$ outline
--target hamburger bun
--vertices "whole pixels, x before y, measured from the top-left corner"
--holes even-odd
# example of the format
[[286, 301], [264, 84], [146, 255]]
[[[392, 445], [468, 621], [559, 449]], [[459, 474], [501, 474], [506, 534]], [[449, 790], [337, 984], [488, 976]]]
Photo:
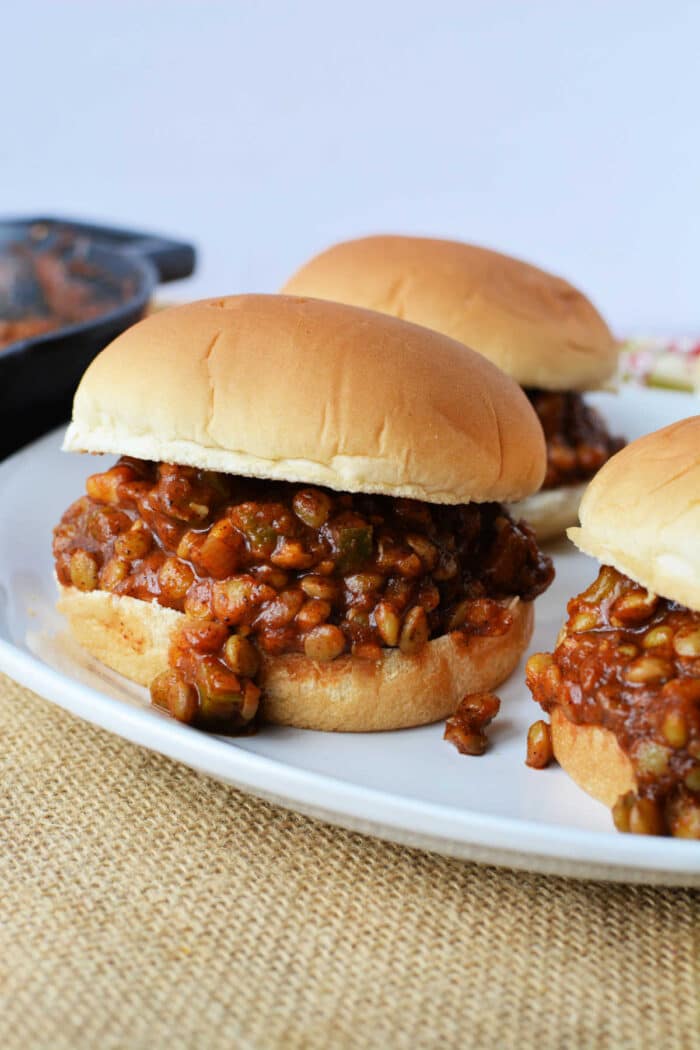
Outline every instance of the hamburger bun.
[[594, 798], [611, 808], [620, 796], [636, 789], [636, 779], [631, 761], [620, 747], [613, 732], [598, 725], [577, 724], [570, 721], [559, 707], [554, 707], [550, 717], [553, 753], [559, 764], [575, 783]]
[[285, 283], [283, 293], [333, 300], [379, 311], [434, 329], [478, 351], [523, 386], [555, 390], [584, 391], [606, 385], [617, 368], [617, 347], [609, 328], [589, 299], [566, 281], [522, 261], [487, 249], [453, 241], [403, 236], [372, 236], [338, 244], [312, 258]]
[[99, 354], [86, 371], [76, 394], [72, 420], [63, 447], [68, 450], [119, 454], [253, 477], [318, 484], [342, 491], [386, 494], [445, 504], [519, 500], [540, 488], [546, 468], [545, 444], [535, 412], [518, 386], [484, 358], [436, 332], [349, 306], [285, 296], [245, 295], [198, 302], [156, 313], [130, 328]]
[[669, 426], [632, 442], [604, 464], [586, 490], [580, 509], [580, 527], [568, 529], [568, 536], [582, 551], [615, 568], [654, 593], [695, 610], [700, 610], [700, 472], [700, 416], [695, 416]]
[[[506, 679], [516, 666], [532, 635], [534, 617], [532, 604], [513, 600], [511, 604], [512, 626], [506, 636], [465, 638], [455, 632], [430, 640], [418, 654], [409, 657], [396, 649], [387, 650], [377, 663], [359, 660], [347, 655], [328, 663], [315, 663], [299, 653], [263, 658], [260, 682], [263, 688], [263, 716], [266, 721], [303, 728], [355, 732], [398, 729], [434, 722], [453, 713], [464, 694], [492, 689]], [[183, 614], [154, 603], [101, 591], [84, 592], [72, 587], [61, 587], [58, 609], [66, 616], [75, 639], [103, 664], [145, 687], [167, 666], [170, 642], [185, 618]]]

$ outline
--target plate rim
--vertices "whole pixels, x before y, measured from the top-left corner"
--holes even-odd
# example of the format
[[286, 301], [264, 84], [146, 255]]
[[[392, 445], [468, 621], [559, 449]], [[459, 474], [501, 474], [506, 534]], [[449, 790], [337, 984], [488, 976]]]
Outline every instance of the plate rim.
[[4, 639], [0, 639], [0, 670], [69, 713], [133, 743], [169, 757], [203, 773], [281, 805], [356, 830], [443, 853], [477, 859], [531, 870], [623, 881], [660, 881], [700, 886], [700, 850], [696, 843], [673, 839], [655, 839], [568, 827], [523, 819], [483, 814], [466, 806], [453, 807], [392, 794], [289, 764], [280, 760], [236, 747], [232, 742], [180, 724], [147, 709], [129, 705], [59, 671]]

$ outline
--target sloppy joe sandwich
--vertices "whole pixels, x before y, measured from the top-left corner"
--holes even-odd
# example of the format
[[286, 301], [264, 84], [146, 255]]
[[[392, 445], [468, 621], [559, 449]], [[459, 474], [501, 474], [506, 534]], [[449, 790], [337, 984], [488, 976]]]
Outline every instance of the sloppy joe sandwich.
[[535, 414], [519, 387], [486, 360], [438, 333], [358, 308], [296, 297], [248, 295], [199, 302], [157, 313], [128, 330], [98, 356], [82, 378], [64, 448], [120, 456], [116, 464], [88, 478], [86, 489], [55, 528], [54, 550], [63, 610], [78, 641], [104, 664], [149, 687], [154, 702], [182, 721], [217, 730], [241, 730], [257, 715], [272, 722], [329, 730], [379, 730], [427, 723], [450, 714], [465, 693], [492, 688], [514, 669], [532, 634], [534, 598], [548, 586], [554, 571], [527, 526], [515, 522], [502, 505], [537, 490], [545, 471], [545, 446]]
[[700, 419], [699, 415], [635, 441], [609, 461], [592, 482], [581, 503], [581, 526], [568, 531], [577, 546], [603, 563], [597, 578], [587, 589], [569, 602], [567, 619], [553, 653], [534, 654], [527, 663], [527, 681], [535, 699], [550, 714], [553, 751], [562, 766], [583, 789], [612, 808], [618, 830], [700, 838], [700, 484]]
[[316, 296], [374, 309], [439, 331], [482, 353], [523, 387], [542, 424], [547, 444], [547, 469], [542, 491], [513, 508], [514, 515], [528, 518], [540, 539], [551, 538], [576, 522], [578, 505], [587, 481], [624, 442], [610, 435], [602, 418], [583, 398], [583, 392], [606, 385], [616, 370], [617, 346], [605, 321], [586, 296], [566, 281], [509, 256], [464, 243], [408, 236], [374, 236], [338, 244], [310, 260], [284, 285], [284, 293]]

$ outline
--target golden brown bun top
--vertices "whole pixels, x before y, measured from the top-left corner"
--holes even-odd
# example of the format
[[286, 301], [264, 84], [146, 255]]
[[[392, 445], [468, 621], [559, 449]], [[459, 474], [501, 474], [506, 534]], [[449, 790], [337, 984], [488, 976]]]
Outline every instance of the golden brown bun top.
[[321, 484], [338, 490], [386, 493], [439, 503], [517, 500], [539, 488], [545, 472], [545, 445], [537, 417], [519, 387], [480, 356], [438, 333], [366, 310], [310, 299], [265, 295], [245, 295], [197, 302], [156, 313], [124, 332], [92, 362], [80, 383], [64, 447], [71, 450], [125, 454], [249, 476]]
[[512, 257], [465, 243], [408, 236], [374, 236], [337, 244], [309, 261], [282, 287], [284, 293], [334, 300], [380, 311], [439, 331], [482, 353], [523, 386], [557, 390], [586, 390], [601, 386], [615, 373], [617, 359], [616, 344], [604, 320], [588, 299], [566, 281]]
[[568, 535], [581, 550], [616, 568], [655, 593], [700, 611], [700, 416], [695, 416], [638, 439], [619, 452], [604, 465], [589, 485], [580, 507], [581, 528], [568, 529]]

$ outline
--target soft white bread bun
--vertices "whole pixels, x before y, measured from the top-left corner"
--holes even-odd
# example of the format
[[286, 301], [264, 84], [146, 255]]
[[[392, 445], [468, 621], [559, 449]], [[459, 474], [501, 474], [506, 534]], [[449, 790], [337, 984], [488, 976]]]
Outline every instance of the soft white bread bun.
[[700, 611], [700, 415], [669, 426], [632, 442], [608, 461], [589, 484], [580, 507], [580, 527], [568, 529], [568, 536], [581, 550], [630, 577], [652, 592]]
[[345, 302], [386, 313], [439, 331], [477, 350], [523, 386], [557, 390], [586, 390], [603, 386], [616, 371], [617, 347], [606, 323], [587, 297], [566, 281], [515, 258], [468, 244], [444, 240], [401, 236], [373, 236], [337, 244], [310, 260], [284, 284], [283, 292]]
[[534, 530], [537, 538], [541, 542], [556, 538], [577, 522], [580, 502], [587, 486], [586, 481], [573, 485], [563, 485], [553, 489], [542, 490], [520, 501], [508, 505], [508, 510], [515, 520], [525, 519]]
[[571, 778], [586, 792], [609, 807], [613, 806], [619, 797], [636, 788], [636, 779], [631, 761], [620, 747], [614, 734], [610, 730], [594, 725], [578, 725], [570, 721], [558, 707], [551, 712], [551, 725], [553, 752], [560, 765]]
[[[434, 722], [452, 714], [465, 693], [492, 690], [510, 675], [530, 641], [534, 619], [532, 604], [513, 599], [511, 608], [514, 623], [506, 636], [464, 638], [455, 632], [432, 640], [417, 655], [408, 656], [393, 648], [376, 663], [345, 656], [328, 663], [317, 663], [300, 654], [264, 658], [260, 678], [263, 689], [263, 716], [266, 721], [305, 728], [357, 732], [397, 729]], [[156, 675], [167, 668], [168, 648], [185, 615], [159, 605], [104, 591], [83, 592], [71, 587], [60, 587], [59, 609], [67, 618], [75, 639], [101, 662], [141, 685], [148, 685]]]
[[405, 496], [436, 503], [517, 500], [539, 489], [545, 473], [545, 444], [535, 411], [515, 383], [482, 357], [443, 335], [398, 320], [349, 306], [285, 296], [248, 295], [198, 302], [156, 313], [126, 331], [96, 357], [81, 380], [64, 449], [123, 454], [249, 476], [320, 484], [339, 490]]

